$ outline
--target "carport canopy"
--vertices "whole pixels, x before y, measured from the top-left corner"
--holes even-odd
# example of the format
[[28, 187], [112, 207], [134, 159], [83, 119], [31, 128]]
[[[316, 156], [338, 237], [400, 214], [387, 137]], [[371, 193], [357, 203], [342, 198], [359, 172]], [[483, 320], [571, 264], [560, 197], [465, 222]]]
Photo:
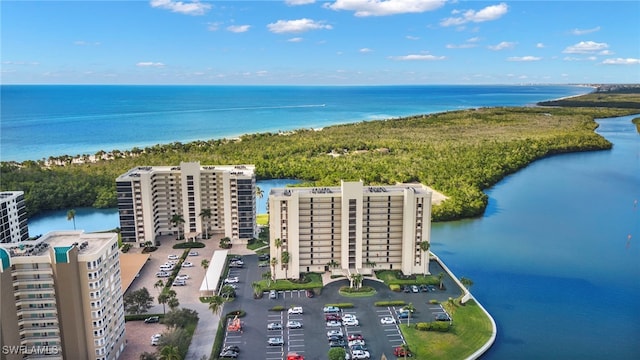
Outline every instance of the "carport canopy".
[[121, 285], [123, 294], [125, 293], [141, 270], [146, 263], [150, 256], [150, 254], [138, 254], [134, 253], [130, 254], [126, 253], [121, 253], [119, 256], [121, 272]]
[[224, 266], [226, 262], [226, 258], [229, 250], [216, 250], [213, 255], [209, 264], [209, 266], [206, 272], [200, 288], [200, 295], [204, 297], [209, 296], [213, 296], [216, 288], [217, 289]]

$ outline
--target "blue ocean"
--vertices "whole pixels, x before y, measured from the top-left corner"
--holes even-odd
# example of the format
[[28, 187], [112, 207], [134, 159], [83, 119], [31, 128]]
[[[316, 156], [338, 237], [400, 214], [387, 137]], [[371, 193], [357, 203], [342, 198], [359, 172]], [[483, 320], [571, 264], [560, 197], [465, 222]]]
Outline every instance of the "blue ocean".
[[[640, 136], [631, 122], [633, 115], [614, 119], [600, 119], [597, 131], [615, 145], [611, 150], [558, 155], [539, 160], [488, 189], [489, 205], [483, 217], [453, 222], [434, 223], [432, 227], [432, 250], [460, 277], [467, 277], [475, 283], [470, 290], [495, 318], [498, 328], [496, 343], [482, 358], [494, 360], [531, 359], [640, 359], [640, 190]], [[2, 160], [42, 159], [50, 155], [93, 153], [98, 150], [123, 149], [151, 144], [235, 136], [243, 133], [321, 127], [333, 124], [483, 106], [528, 105], [539, 101], [589, 92], [588, 88], [560, 86], [468, 86], [328, 87], [107, 87], [2, 86]], [[76, 220], [78, 228], [93, 231], [112, 229], [118, 226], [117, 210], [78, 209]], [[64, 210], [30, 219], [30, 234], [72, 228]], [[259, 184], [267, 194], [270, 187], [282, 187], [291, 180], [262, 180]], [[261, 199], [260, 212], [264, 212], [265, 199]], [[134, 137], [132, 127], [141, 131]]]
[[93, 154], [99, 151], [128, 150], [137, 147], [142, 148], [156, 144], [235, 137], [247, 133], [283, 131], [304, 128], [320, 128], [330, 125], [389, 118], [478, 107], [530, 105], [540, 101], [590, 92], [591, 88], [572, 86], [109, 86], [1, 85], [0, 90], [0, 161], [39, 160], [51, 156]]

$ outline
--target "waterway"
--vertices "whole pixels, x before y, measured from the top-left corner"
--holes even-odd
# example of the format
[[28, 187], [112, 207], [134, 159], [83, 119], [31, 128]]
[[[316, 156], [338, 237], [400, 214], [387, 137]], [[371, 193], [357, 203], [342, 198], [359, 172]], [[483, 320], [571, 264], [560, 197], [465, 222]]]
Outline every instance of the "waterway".
[[[477, 219], [432, 224], [432, 249], [457, 276], [470, 278], [474, 283], [471, 289], [475, 296], [493, 316], [498, 325], [498, 335], [494, 345], [482, 359], [640, 359], [640, 206], [640, 137], [630, 121], [632, 117], [600, 120], [598, 132], [614, 144], [613, 150], [559, 155], [540, 160], [505, 179], [488, 190], [489, 204], [485, 215]], [[117, 211], [111, 210], [76, 209], [76, 227], [89, 232], [118, 227]], [[66, 210], [47, 214], [30, 220], [30, 234], [34, 235], [57, 229], [73, 229], [73, 222], [66, 220]], [[271, 187], [280, 187], [287, 184], [287, 179], [258, 183], [264, 192], [264, 198], [258, 200], [259, 212], [264, 212], [267, 196]]]

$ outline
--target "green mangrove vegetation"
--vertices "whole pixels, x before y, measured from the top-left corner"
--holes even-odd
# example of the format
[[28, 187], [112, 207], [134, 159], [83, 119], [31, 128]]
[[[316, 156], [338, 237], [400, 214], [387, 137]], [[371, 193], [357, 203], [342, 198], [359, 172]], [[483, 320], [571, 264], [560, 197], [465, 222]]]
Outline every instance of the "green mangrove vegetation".
[[[450, 197], [433, 209], [433, 221], [441, 221], [482, 215], [487, 203], [487, 197], [483, 191], [510, 174], [545, 156], [568, 152], [609, 149], [612, 145], [594, 131], [598, 124], [593, 119], [628, 115], [640, 112], [639, 108], [584, 107], [507, 107], [483, 108], [332, 126], [319, 130], [303, 129], [288, 132], [248, 134], [236, 139], [222, 139], [184, 143], [178, 142], [127, 151], [111, 151], [106, 160], [90, 161], [87, 154], [74, 157], [85, 162], [77, 163], [69, 156], [21, 162], [2, 162], [0, 169], [2, 176], [0, 190], [24, 190], [28, 214], [32, 216], [43, 210], [65, 209], [85, 206], [103, 208], [116, 206], [115, 181], [117, 176], [136, 166], [178, 164], [182, 161], [198, 161], [202, 164], [255, 164], [258, 179], [293, 178], [305, 180], [305, 186], [336, 186], [343, 180], [352, 181], [363, 180], [366, 184], [381, 185], [402, 182], [421, 182]], [[624, 101], [640, 104], [640, 94], [623, 93]], [[610, 98], [606, 98], [607, 104], [614, 103]]]

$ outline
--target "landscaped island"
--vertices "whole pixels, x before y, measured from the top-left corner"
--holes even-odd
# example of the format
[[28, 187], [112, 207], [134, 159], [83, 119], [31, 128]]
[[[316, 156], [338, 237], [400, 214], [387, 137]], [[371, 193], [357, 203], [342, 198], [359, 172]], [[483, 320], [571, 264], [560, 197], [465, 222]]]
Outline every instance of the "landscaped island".
[[[116, 207], [115, 178], [126, 170], [139, 165], [155, 165], [176, 164], [182, 161], [198, 161], [204, 164], [255, 164], [258, 178], [295, 178], [308, 181], [302, 185], [323, 186], [335, 185], [342, 179], [346, 181], [361, 180], [368, 184], [389, 184], [418, 181], [447, 195], [450, 199], [433, 208], [433, 220], [441, 221], [482, 215], [487, 203], [487, 197], [483, 191], [510, 174], [545, 156], [567, 152], [609, 149], [612, 144], [594, 132], [597, 125], [594, 119], [640, 113], [640, 93], [626, 91], [620, 95], [626, 108], [587, 107], [597, 105], [616, 106], [616, 94], [612, 92], [600, 97], [589, 94], [587, 101], [580, 102], [581, 97], [566, 99], [573, 105], [577, 101], [585, 107], [513, 107], [483, 108], [326, 127], [320, 131], [305, 129], [284, 133], [247, 134], [238, 139], [224, 139], [162, 145], [122, 152], [111, 151], [112, 159], [72, 164], [74, 157], [66, 156], [51, 159], [63, 165], [52, 165], [41, 160], [1, 164], [2, 181], [0, 190], [23, 190], [30, 217], [43, 210], [75, 208], [82, 206]], [[553, 105], [563, 105], [561, 100]]]

